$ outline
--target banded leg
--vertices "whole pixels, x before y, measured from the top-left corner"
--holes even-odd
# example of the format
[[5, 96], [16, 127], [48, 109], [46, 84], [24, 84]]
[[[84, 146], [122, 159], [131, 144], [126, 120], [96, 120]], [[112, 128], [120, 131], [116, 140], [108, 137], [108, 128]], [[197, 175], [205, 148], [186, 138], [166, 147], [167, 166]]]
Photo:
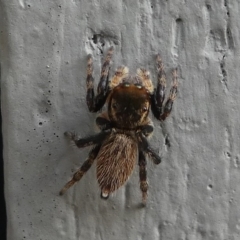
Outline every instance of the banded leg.
[[122, 66], [118, 67], [113, 77], [109, 83], [110, 90], [111, 89], [112, 89], [117, 86], [121, 83], [122, 83], [122, 80], [128, 76], [129, 70], [126, 66]]
[[107, 98], [108, 92], [108, 80], [109, 76], [110, 62], [112, 57], [113, 51], [113, 47], [110, 47], [104, 62], [102, 66], [100, 81], [99, 81], [97, 89], [97, 94], [95, 97], [94, 88], [93, 67], [93, 60], [91, 55], [88, 56], [87, 71], [87, 77], [86, 81], [87, 89], [87, 94], [86, 99], [88, 107], [90, 112], [96, 112], [100, 110], [103, 106], [104, 105]]
[[147, 196], [148, 187], [147, 178], [146, 161], [146, 159], [144, 154], [141, 150], [139, 153], [139, 174], [140, 184], [140, 188], [142, 192], [142, 201], [144, 205], [146, 204]]
[[154, 115], [158, 120], [163, 121], [168, 117], [172, 109], [173, 101], [175, 100], [177, 91], [177, 70], [176, 68], [173, 72], [173, 83], [171, 88], [169, 97], [164, 107], [163, 103], [165, 98], [166, 80], [166, 75], [164, 69], [164, 67], [160, 56], [158, 53], [157, 58], [157, 62], [158, 82], [157, 87], [154, 92], [152, 96], [152, 106], [151, 104], [152, 111]]
[[148, 155], [152, 160], [154, 164], [160, 164], [161, 162], [161, 158], [150, 146], [146, 138], [147, 137], [145, 137], [141, 134], [139, 134], [138, 137], [139, 145], [139, 149]]
[[163, 112], [160, 117], [160, 120], [164, 121], [169, 115], [171, 112], [173, 103], [177, 95], [177, 84], [178, 86], [177, 77], [177, 69], [174, 69], [173, 74], [173, 80], [172, 87], [171, 87], [169, 96], [167, 101], [164, 107]]
[[159, 53], [157, 56], [156, 62], [157, 64], [157, 75], [158, 79], [157, 83], [157, 87], [155, 90], [153, 95], [152, 96], [152, 110], [156, 118], [158, 118], [157, 116], [161, 115], [162, 111], [162, 108], [165, 97], [166, 81], [166, 75], [165, 73], [163, 64]]
[[110, 130], [106, 131], [103, 131], [99, 133], [88, 137], [82, 138], [79, 139], [75, 133], [70, 132], [66, 132], [64, 133], [66, 137], [67, 137], [75, 143], [77, 147], [82, 148], [93, 145], [101, 143], [111, 132]]
[[148, 155], [153, 161], [153, 163], [157, 165], [161, 163], [161, 158], [149, 145], [145, 151]]
[[149, 71], [145, 70], [147, 69], [140, 68], [138, 69], [137, 70], [137, 74], [140, 79], [141, 79], [142, 83], [143, 86], [152, 94], [154, 90], [154, 88], [152, 82], [150, 78], [150, 74]]
[[161, 58], [159, 53], [157, 56], [157, 70], [158, 82], [156, 92], [156, 102], [158, 107], [161, 108], [162, 108], [163, 102], [165, 98], [166, 80], [166, 75], [164, 70], [164, 66]]
[[71, 180], [65, 184], [65, 185], [61, 190], [59, 193], [59, 195], [62, 195], [71, 187], [78, 181], [82, 178], [85, 173], [89, 170], [93, 163], [100, 149], [101, 145], [100, 144], [96, 146], [90, 151], [88, 158], [83, 164], [79, 170], [75, 172]]

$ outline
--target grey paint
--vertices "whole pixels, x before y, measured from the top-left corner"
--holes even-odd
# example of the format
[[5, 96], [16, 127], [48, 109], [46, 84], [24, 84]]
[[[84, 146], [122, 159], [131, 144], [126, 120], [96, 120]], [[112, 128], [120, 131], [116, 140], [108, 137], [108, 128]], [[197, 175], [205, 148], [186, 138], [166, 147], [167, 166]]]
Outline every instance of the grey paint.
[[[239, 18], [240, 4], [238, 0], [201, 1], [174, 0], [164, 1], [77, 1], [49, 1], [1, 0], [0, 10], [2, 83], [1, 81], [4, 148], [5, 193], [7, 206], [8, 226], [8, 240], [27, 239], [35, 240], [46, 239], [98, 239], [195, 240], [205, 239], [228, 240], [239, 239], [240, 231], [240, 205], [239, 104], [239, 89], [238, 68], [240, 63], [239, 50], [240, 41], [239, 35], [240, 23]], [[151, 141], [152, 146], [158, 150], [164, 161], [158, 166], [149, 163], [148, 173], [150, 187], [147, 208], [140, 208], [141, 196], [139, 189], [137, 166], [129, 182], [107, 201], [100, 200], [94, 165], [83, 179], [62, 197], [58, 196], [59, 191], [85, 159], [89, 149], [80, 150], [71, 146], [62, 133], [67, 130], [75, 130], [82, 136], [94, 133], [95, 114], [88, 113], [85, 100], [86, 55], [92, 52], [95, 62], [95, 79], [98, 80], [102, 55], [111, 44], [115, 49], [112, 71], [119, 65], [127, 64], [133, 73], [141, 65], [151, 70], [153, 81], [156, 82], [155, 61], [154, 56], [159, 51], [162, 56], [170, 84], [171, 78], [171, 69], [177, 66], [179, 70], [179, 92], [172, 114], [162, 125], [155, 119], [155, 133]], [[170, 147], [164, 144], [167, 136], [170, 142]]]

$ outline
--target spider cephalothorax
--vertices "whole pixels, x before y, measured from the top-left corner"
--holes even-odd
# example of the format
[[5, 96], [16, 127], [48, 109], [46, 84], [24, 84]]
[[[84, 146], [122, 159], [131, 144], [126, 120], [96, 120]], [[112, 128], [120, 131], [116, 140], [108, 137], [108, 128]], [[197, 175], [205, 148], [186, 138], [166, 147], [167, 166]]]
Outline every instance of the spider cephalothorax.
[[[143, 87], [139, 84], [137, 85], [133, 84], [129, 82], [122, 83], [118, 86], [113, 89], [109, 97], [108, 112], [109, 118], [113, 125], [117, 128], [133, 129], [142, 124], [146, 120], [148, 116], [151, 98], [150, 93]], [[127, 80], [131, 80], [130, 78]]]
[[96, 119], [96, 123], [100, 130], [99, 134], [84, 138], [77, 138], [75, 134], [68, 132], [65, 134], [80, 148], [93, 145], [93, 147], [89, 154], [88, 158], [74, 175], [72, 179], [68, 182], [60, 192], [61, 195], [83, 176], [91, 166], [96, 159], [97, 165], [96, 173], [101, 192], [101, 198], [108, 198], [110, 193], [112, 193], [125, 183], [131, 174], [137, 162], [139, 166], [140, 188], [142, 192], [142, 199], [144, 204], [146, 202], [148, 185], [147, 180], [146, 161], [146, 157], [151, 158], [155, 164], [160, 164], [161, 158], [152, 149], [149, 145], [147, 138], [153, 131], [153, 126], [152, 122], [148, 116], [150, 108], [157, 119], [163, 122], [171, 112], [173, 103], [177, 93], [177, 75], [175, 69], [173, 73], [173, 82], [168, 99], [164, 105], [166, 83], [164, 70], [160, 55], [157, 55], [157, 60], [158, 82], [155, 89], [150, 78], [149, 72], [144, 69], [138, 69], [136, 76], [129, 75], [128, 68], [124, 66], [118, 68], [113, 78], [109, 81], [109, 68], [113, 50], [112, 46], [108, 52], [106, 59], [102, 67], [101, 77], [98, 86], [98, 92], [96, 97], [94, 93], [92, 55], [88, 57], [87, 80], [87, 96], [86, 98], [89, 111], [94, 112], [100, 111], [107, 101], [107, 111], [101, 113]]

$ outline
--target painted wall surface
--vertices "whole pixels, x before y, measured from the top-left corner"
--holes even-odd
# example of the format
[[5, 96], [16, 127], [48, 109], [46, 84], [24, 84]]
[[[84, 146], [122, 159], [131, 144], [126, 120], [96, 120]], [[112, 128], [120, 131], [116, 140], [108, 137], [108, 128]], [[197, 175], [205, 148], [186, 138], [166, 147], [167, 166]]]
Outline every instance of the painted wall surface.
[[[119, 240], [123, 239], [152, 240], [240, 240], [240, 160], [239, 145], [240, 139], [239, 122], [240, 84], [239, 77], [240, 55], [240, 2], [236, 0], [203, 1], [199, 0], [121, 1], [99, 0], [88, 1], [74, 0], [33, 1], [25, 0], [0, 0], [1, 92], [4, 148], [5, 194], [7, 207], [8, 229], [8, 240], [78, 240], [99, 239]], [[63, 196], [59, 196], [58, 192], [87, 157], [90, 148], [78, 149], [70, 144], [62, 134], [67, 130], [75, 130], [81, 137], [95, 133], [95, 114], [89, 113], [85, 102], [86, 90], [85, 83], [87, 54], [92, 53], [94, 58], [94, 71], [96, 84], [99, 78], [102, 59], [110, 45], [115, 47], [111, 75], [118, 65], [127, 65], [133, 75], [138, 67], [144, 67], [150, 70], [153, 81], [156, 85], [156, 72], [155, 55], [159, 51], [165, 64], [168, 81], [168, 91], [171, 84], [171, 72], [174, 67], [179, 67], [179, 92], [170, 117], [163, 124], [154, 119], [155, 131], [150, 143], [162, 157], [162, 163], [157, 166], [148, 161], [149, 198], [145, 208], [140, 208], [141, 198], [137, 166], [128, 183], [106, 201], [101, 200], [94, 165], [78, 184], [73, 187]]]

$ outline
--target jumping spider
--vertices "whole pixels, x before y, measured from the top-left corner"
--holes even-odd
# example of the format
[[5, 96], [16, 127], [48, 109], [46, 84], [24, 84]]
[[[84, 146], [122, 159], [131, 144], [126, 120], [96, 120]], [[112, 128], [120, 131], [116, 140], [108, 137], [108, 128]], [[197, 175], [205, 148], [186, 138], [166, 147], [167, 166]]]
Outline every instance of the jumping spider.
[[147, 139], [154, 129], [151, 119], [148, 117], [150, 108], [153, 114], [158, 120], [163, 121], [167, 118], [171, 111], [177, 92], [177, 70], [173, 70], [173, 81], [169, 96], [165, 104], [164, 103], [166, 83], [166, 78], [161, 58], [157, 54], [157, 67], [158, 79], [157, 88], [153, 87], [149, 72], [144, 69], [138, 69], [136, 77], [128, 75], [128, 68], [124, 66], [118, 68], [113, 78], [109, 81], [109, 76], [110, 62], [113, 52], [113, 46], [108, 51], [105, 61], [102, 67], [101, 76], [97, 90], [97, 95], [94, 94], [93, 61], [90, 54], [88, 58], [86, 86], [87, 84], [87, 93], [86, 100], [90, 112], [96, 112], [102, 109], [102, 108], [107, 101], [107, 111], [101, 113], [96, 119], [96, 123], [101, 132], [92, 136], [79, 139], [76, 135], [70, 132], [64, 133], [80, 148], [94, 145], [88, 157], [81, 167], [75, 172], [72, 178], [63, 188], [60, 192], [61, 196], [74, 184], [81, 179], [83, 175], [87, 172], [96, 159], [97, 164], [96, 175], [101, 191], [101, 197], [107, 199], [109, 195], [123, 185], [127, 180], [131, 174], [137, 161], [139, 166], [140, 188], [142, 192], [142, 200], [144, 204], [146, 203], [148, 186], [147, 180], [146, 161], [146, 157], [150, 157], [155, 164], [159, 164], [162, 160], [153, 150], [148, 143]]

